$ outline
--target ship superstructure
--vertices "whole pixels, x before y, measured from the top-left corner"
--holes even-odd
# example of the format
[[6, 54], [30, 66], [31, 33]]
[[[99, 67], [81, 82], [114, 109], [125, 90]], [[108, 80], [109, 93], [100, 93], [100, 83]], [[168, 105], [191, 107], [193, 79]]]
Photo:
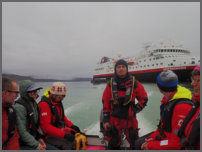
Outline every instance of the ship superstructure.
[[114, 66], [118, 59], [122, 58], [128, 62], [128, 67], [129, 73], [135, 76], [137, 80], [147, 82], [155, 82], [156, 80], [157, 75], [162, 71], [166, 69], [172, 70], [178, 75], [179, 81], [183, 82], [191, 80], [190, 79], [190, 74], [193, 69], [196, 65], [200, 64], [200, 57], [196, 56], [191, 56], [191, 54], [189, 50], [182, 47], [184, 46], [180, 45], [172, 45], [166, 46], [162, 44], [161, 43], [161, 47], [154, 45], [153, 46], [146, 44], [143, 51], [141, 51], [141, 54], [136, 57], [130, 57], [124, 58], [120, 55], [116, 58], [103, 57], [100, 62], [96, 63], [96, 68], [94, 69], [93, 82], [110, 80], [109, 79], [114, 75]]

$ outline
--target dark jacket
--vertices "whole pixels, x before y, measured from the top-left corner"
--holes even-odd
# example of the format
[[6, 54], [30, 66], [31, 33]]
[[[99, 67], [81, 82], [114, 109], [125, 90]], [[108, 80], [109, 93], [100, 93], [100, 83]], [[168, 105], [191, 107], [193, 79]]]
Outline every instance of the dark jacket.
[[[15, 127], [15, 131], [13, 135], [9, 140], [7, 143], [8, 144], [1, 149], [6, 150], [18, 150], [20, 149], [19, 144], [19, 140], [18, 142], [19, 137], [17, 129], [17, 127]], [[3, 106], [2, 109], [2, 145], [6, 140], [7, 142], [8, 136], [8, 126], [9, 128], [8, 119], [8, 115], [6, 110]]]
[[[39, 144], [38, 140], [32, 135], [30, 128], [27, 127], [29, 120], [27, 115], [27, 111], [25, 107], [21, 104], [17, 103], [14, 106], [15, 110], [16, 108], [17, 120], [17, 126], [18, 128], [21, 141], [26, 145], [35, 148], [37, 148]], [[36, 102], [28, 96], [27, 91], [27, 89], [34, 83], [28, 80], [23, 80], [25, 81], [21, 81], [20, 86], [20, 98], [17, 100], [23, 100], [29, 103], [33, 111], [34, 118], [35, 124], [37, 124], [39, 120], [38, 112], [37, 107], [38, 106]]]

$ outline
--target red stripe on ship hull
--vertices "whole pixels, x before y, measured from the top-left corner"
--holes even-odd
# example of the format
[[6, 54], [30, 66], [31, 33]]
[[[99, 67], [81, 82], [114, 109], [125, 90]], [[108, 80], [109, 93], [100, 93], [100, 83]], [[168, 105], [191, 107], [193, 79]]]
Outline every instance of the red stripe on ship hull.
[[[185, 66], [181, 67], [171, 67], [163, 68], [155, 69], [147, 70], [133, 71], [128, 72], [131, 74], [138, 74], [149, 73], [160, 72], [167, 69], [168, 70], [174, 70], [172, 71], [179, 70], [177, 71], [182, 70], [187, 70], [194, 69], [195, 66]], [[107, 74], [95, 75], [93, 76], [94, 78], [101, 77], [113, 76], [115, 74], [113, 73], [109, 73], [111, 74]]]

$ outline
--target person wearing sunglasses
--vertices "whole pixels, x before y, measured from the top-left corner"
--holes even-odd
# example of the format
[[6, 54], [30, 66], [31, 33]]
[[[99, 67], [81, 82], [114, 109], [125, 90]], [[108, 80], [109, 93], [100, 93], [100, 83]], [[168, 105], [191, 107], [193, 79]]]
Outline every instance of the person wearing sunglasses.
[[40, 126], [46, 137], [46, 142], [51, 144], [63, 150], [69, 150], [74, 149], [74, 141], [75, 137], [74, 135], [78, 132], [80, 132], [80, 129], [69, 120], [68, 120], [67, 116], [65, 116], [64, 110], [62, 102], [66, 95], [67, 90], [65, 84], [61, 82], [54, 82], [51, 87], [52, 88], [45, 90], [44, 95], [39, 103], [40, 111]]
[[18, 86], [16, 82], [15, 81], [5, 77], [3, 77], [2, 80], [2, 150], [19, 150], [20, 148], [18, 138], [19, 140], [19, 135], [17, 130], [16, 121], [16, 113], [14, 108], [13, 107], [14, 102], [15, 100], [18, 96], [19, 91], [18, 90]]
[[39, 127], [39, 109], [38, 105], [36, 101], [39, 96], [38, 94], [41, 88], [43, 87], [40, 87], [33, 83], [32, 81], [28, 80], [21, 80], [19, 84], [20, 97], [16, 102], [15, 106], [17, 117], [17, 126], [19, 131], [20, 139], [20, 148], [23, 150], [57, 150], [58, 148], [44, 142], [44, 137]]

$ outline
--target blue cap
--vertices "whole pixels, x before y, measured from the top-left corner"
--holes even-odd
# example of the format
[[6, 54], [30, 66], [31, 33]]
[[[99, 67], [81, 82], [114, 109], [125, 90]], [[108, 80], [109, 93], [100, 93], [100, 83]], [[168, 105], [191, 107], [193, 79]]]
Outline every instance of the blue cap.
[[27, 92], [30, 92], [36, 90], [42, 89], [42, 87], [38, 87], [38, 86], [34, 84], [30, 86], [27, 90]]

